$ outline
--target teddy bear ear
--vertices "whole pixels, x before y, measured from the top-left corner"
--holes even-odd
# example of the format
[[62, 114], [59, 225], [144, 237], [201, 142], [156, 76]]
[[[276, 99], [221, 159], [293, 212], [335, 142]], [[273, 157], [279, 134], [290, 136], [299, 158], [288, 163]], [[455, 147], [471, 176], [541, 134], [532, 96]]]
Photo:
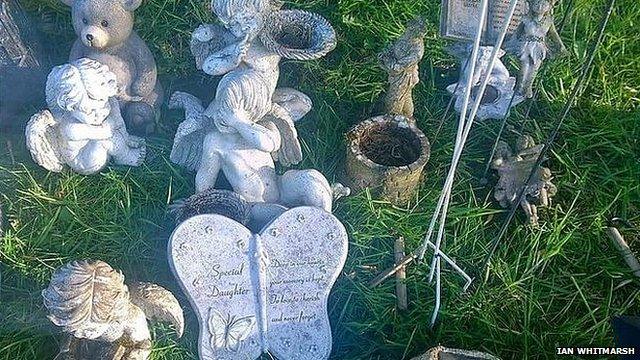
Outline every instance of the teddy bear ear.
[[[142, 1], [143, 0], [121, 0], [123, 6], [125, 10], [129, 11], [133, 11], [135, 10], [141, 5]], [[62, 0], [65, 1], [74, 1], [72, 0]]]
[[72, 6], [75, 1], [76, 0], [60, 0], [62, 3], [68, 6]]

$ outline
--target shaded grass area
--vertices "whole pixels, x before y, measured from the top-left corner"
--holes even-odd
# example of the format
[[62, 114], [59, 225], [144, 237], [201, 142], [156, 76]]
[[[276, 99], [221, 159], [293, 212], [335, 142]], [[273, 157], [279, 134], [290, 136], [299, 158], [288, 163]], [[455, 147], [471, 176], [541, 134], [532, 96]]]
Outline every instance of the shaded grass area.
[[[436, 36], [440, 5], [437, 1], [297, 0], [285, 6], [317, 11], [327, 17], [338, 31], [339, 47], [325, 59], [311, 62], [283, 61], [281, 82], [308, 93], [316, 105], [299, 128], [306, 158], [299, 168], [316, 167], [331, 179], [338, 179], [344, 156], [343, 133], [354, 123], [371, 115], [378, 97], [385, 86], [385, 74], [376, 66], [375, 53], [403, 31], [403, 24], [417, 14], [426, 15], [430, 25], [416, 98], [418, 124], [432, 142], [432, 153], [419, 194], [407, 208], [397, 208], [360, 194], [340, 203], [335, 211], [350, 233], [349, 258], [330, 298], [330, 316], [334, 330], [334, 359], [399, 359], [413, 356], [436, 344], [487, 351], [505, 358], [554, 358], [556, 346], [610, 346], [614, 341], [609, 319], [619, 314], [640, 314], [640, 282], [634, 278], [603, 232], [607, 219], [618, 216], [640, 225], [640, 99], [640, 44], [637, 33], [640, 5], [636, 0], [619, 0], [585, 90], [562, 129], [548, 161], [559, 190], [552, 207], [541, 212], [541, 229], [532, 229], [518, 216], [485, 275], [479, 268], [506, 214], [493, 201], [489, 186], [483, 186], [480, 178], [499, 125], [493, 122], [478, 123], [472, 131], [454, 189], [444, 250], [476, 278], [471, 290], [461, 294], [463, 281], [446, 266], [443, 278], [443, 303], [439, 323], [433, 330], [429, 326], [435, 290], [426, 281], [428, 264], [412, 265], [408, 271], [409, 310], [403, 313], [396, 311], [392, 280], [372, 290], [365, 283], [392, 263], [393, 237], [404, 236], [409, 250], [418, 246], [425, 232], [452, 156], [456, 117], [451, 115], [435, 136], [448, 98], [444, 87], [457, 79], [456, 61], [443, 50], [446, 42]], [[55, 268], [70, 260], [87, 257], [99, 258], [124, 271], [127, 280], [154, 281], [175, 291], [187, 312], [186, 338], [175, 340], [173, 331], [164, 325], [154, 326], [154, 359], [196, 359], [197, 321], [168, 269], [165, 246], [174, 225], [166, 212], [168, 203], [193, 193], [193, 175], [174, 166], [167, 160], [173, 135], [181, 117], [178, 112], [164, 111], [160, 133], [150, 139], [150, 158], [138, 169], [114, 167], [90, 178], [69, 173], [49, 174], [32, 164], [20, 134], [0, 134], [0, 198], [9, 223], [0, 245], [2, 279], [0, 317], [0, 359], [49, 359], [55, 355], [57, 332], [46, 320], [39, 293]], [[196, 73], [188, 47], [189, 34], [199, 23], [212, 20], [204, 0], [147, 0], [137, 12], [136, 27], [155, 53], [163, 82], [170, 90], [196, 88], [204, 98], [213, 96], [215, 82]], [[604, 7], [604, 1], [575, 0], [562, 35], [572, 56], [545, 64], [541, 78], [539, 99], [525, 120], [526, 103], [511, 114], [505, 138], [512, 142], [521, 130], [543, 141], [568, 97]], [[50, 43], [60, 45], [50, 53], [53, 64], [63, 63], [73, 38], [68, 9], [54, 0], [27, 0], [25, 5], [39, 18]], [[640, 249], [639, 230], [621, 230], [637, 254]], [[556, 12], [560, 15], [568, 10], [568, 1], [559, 1]], [[25, 119], [37, 109], [25, 109]]]

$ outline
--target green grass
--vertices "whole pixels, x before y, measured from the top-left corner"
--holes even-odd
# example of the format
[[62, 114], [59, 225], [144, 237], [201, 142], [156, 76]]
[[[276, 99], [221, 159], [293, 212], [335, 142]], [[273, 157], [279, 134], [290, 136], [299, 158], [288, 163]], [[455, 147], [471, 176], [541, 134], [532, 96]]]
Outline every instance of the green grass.
[[[375, 61], [375, 53], [403, 31], [403, 24], [415, 15], [424, 14], [431, 21], [416, 99], [418, 124], [432, 141], [432, 154], [421, 190], [409, 207], [399, 208], [371, 199], [365, 192], [340, 203], [335, 212], [350, 232], [349, 258], [330, 298], [330, 316], [334, 330], [334, 359], [408, 359], [437, 344], [487, 351], [504, 358], [554, 359], [556, 346], [612, 346], [611, 316], [623, 314], [640, 314], [640, 281], [632, 275], [603, 232], [608, 218], [619, 216], [640, 226], [640, 42], [637, 32], [640, 16], [640, 3], [636, 0], [619, 0], [585, 90], [561, 130], [548, 162], [559, 190], [551, 208], [541, 211], [541, 228], [532, 230], [519, 215], [493, 258], [488, 274], [481, 274], [481, 264], [506, 214], [492, 199], [491, 190], [479, 181], [499, 125], [491, 121], [475, 124], [463, 157], [453, 194], [444, 250], [477, 279], [469, 292], [461, 293], [463, 281], [446, 266], [443, 275], [443, 307], [436, 328], [428, 328], [435, 291], [425, 280], [429, 264], [412, 265], [408, 271], [409, 311], [396, 311], [392, 280], [372, 290], [365, 283], [392, 263], [393, 236], [405, 236], [409, 250], [417, 247], [426, 229], [451, 159], [456, 119], [450, 115], [436, 139], [436, 130], [448, 99], [444, 87], [458, 76], [454, 59], [443, 50], [446, 43], [437, 34], [440, 4], [435, 0], [297, 0], [286, 5], [320, 12], [330, 20], [339, 35], [339, 47], [324, 60], [303, 63], [284, 60], [281, 83], [301, 89], [315, 101], [314, 110], [300, 126], [305, 158], [300, 167], [316, 167], [333, 180], [340, 171], [344, 155], [343, 134], [352, 124], [369, 116], [386, 80]], [[0, 359], [49, 359], [55, 355], [59, 333], [46, 319], [40, 296], [53, 270], [69, 260], [88, 257], [99, 258], [124, 271], [128, 280], [155, 281], [177, 293], [187, 313], [186, 337], [176, 341], [172, 330], [162, 325], [154, 326], [154, 359], [196, 359], [197, 322], [168, 268], [165, 247], [174, 225], [165, 210], [172, 201], [193, 194], [193, 175], [173, 166], [168, 159], [171, 140], [181, 116], [178, 112], [164, 111], [160, 133], [150, 140], [152, 156], [140, 169], [114, 167], [92, 177], [44, 172], [30, 161], [21, 134], [0, 134], [0, 197], [9, 224], [0, 244], [2, 279], [0, 298]], [[603, 0], [576, 0], [562, 35], [572, 56], [546, 64], [538, 86], [541, 91], [528, 120], [523, 122], [526, 103], [512, 113], [504, 138], [513, 141], [519, 128], [543, 141], [570, 93], [605, 5]], [[163, 82], [169, 91], [202, 82], [212, 97], [215, 84], [196, 72], [188, 48], [189, 32], [200, 23], [212, 19], [203, 0], [146, 0], [137, 13], [136, 26], [156, 56]], [[56, 63], [63, 63], [73, 38], [67, 8], [53, 0], [27, 0], [25, 5], [39, 18], [51, 41], [62, 45], [50, 55]], [[640, 248], [640, 230], [622, 229], [636, 254]], [[567, 0], [560, 2], [555, 13], [562, 15], [567, 9]], [[25, 119], [36, 109], [25, 109]]]

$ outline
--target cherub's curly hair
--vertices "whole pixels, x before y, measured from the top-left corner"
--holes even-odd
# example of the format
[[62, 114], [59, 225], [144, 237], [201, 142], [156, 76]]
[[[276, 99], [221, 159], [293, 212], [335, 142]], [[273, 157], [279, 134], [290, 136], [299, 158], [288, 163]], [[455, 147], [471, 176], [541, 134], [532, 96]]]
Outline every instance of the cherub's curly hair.
[[54, 272], [49, 287], [42, 291], [45, 306], [49, 312], [48, 318], [56, 325], [62, 327], [65, 332], [74, 333], [79, 337], [87, 336], [98, 337], [104, 332], [105, 327], [115, 320], [123, 319], [128, 312], [129, 294], [128, 289], [124, 282], [124, 277], [122, 273], [113, 269], [110, 265], [102, 261], [83, 260], [81, 261], [74, 261], [60, 268]]
[[78, 110], [85, 111], [91, 111], [83, 106], [86, 94], [97, 95], [92, 93], [96, 91], [106, 91], [107, 96], [114, 96], [116, 93], [116, 81], [115, 76], [106, 65], [94, 60], [86, 58], [81, 58], [70, 63], [54, 67], [48, 76], [46, 84], [46, 100], [49, 107], [53, 112], [62, 112]]
[[227, 74], [221, 79], [217, 89], [215, 98], [205, 112], [205, 114], [212, 119], [217, 127], [220, 120], [219, 116], [228, 116], [232, 114], [248, 116], [248, 120], [252, 122], [259, 122], [272, 108], [272, 101], [271, 97], [272, 91], [267, 80], [256, 71], [252, 69], [241, 71], [235, 71]]
[[272, 0], [211, 0], [211, 8], [213, 11], [220, 19], [224, 23], [228, 22], [235, 14], [242, 12], [254, 12], [262, 14], [268, 14], [273, 8]]

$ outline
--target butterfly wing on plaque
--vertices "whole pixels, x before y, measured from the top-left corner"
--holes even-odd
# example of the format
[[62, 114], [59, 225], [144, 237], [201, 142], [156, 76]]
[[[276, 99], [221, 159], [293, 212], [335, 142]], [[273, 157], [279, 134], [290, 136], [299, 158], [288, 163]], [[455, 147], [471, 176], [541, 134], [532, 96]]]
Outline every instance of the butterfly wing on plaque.
[[347, 255], [348, 239], [344, 226], [331, 214], [315, 207], [297, 207], [286, 212], [276, 219], [260, 233], [261, 245], [268, 260], [266, 281], [267, 295], [267, 342], [270, 352], [278, 359], [314, 360], [327, 359], [331, 351], [331, 330], [327, 310], [327, 299], [334, 283], [342, 269]]
[[206, 214], [192, 217], [182, 222], [174, 231], [169, 241], [168, 250], [171, 268], [199, 318], [199, 353], [201, 359], [230, 360], [241, 360], [258, 358], [262, 352], [259, 331], [255, 318], [259, 314], [254, 284], [256, 280], [251, 277], [251, 255], [254, 250], [249, 248], [253, 234], [238, 222], [217, 214]]

